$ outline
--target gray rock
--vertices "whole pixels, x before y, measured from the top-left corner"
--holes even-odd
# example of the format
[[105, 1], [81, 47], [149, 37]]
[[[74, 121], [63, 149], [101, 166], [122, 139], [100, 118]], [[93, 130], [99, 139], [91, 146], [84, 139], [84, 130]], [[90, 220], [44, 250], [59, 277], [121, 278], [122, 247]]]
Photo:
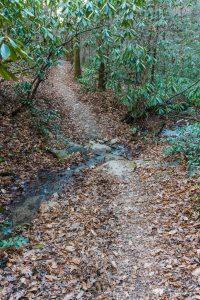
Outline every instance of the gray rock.
[[67, 150], [50, 149], [50, 151], [53, 155], [55, 157], [58, 159], [62, 160], [68, 158], [70, 155]]
[[65, 149], [68, 153], [69, 154], [80, 152], [84, 152], [85, 150], [84, 146], [80, 145], [81, 144], [71, 143], [71, 141], [68, 145], [67, 149]]
[[99, 155], [103, 155], [107, 153], [111, 152], [111, 147], [108, 146], [103, 144], [97, 143], [93, 143], [89, 145], [89, 148], [94, 154]]
[[115, 138], [110, 141], [110, 145], [114, 145], [118, 143], [119, 141], [119, 139], [117, 138]]
[[126, 159], [122, 156], [109, 153], [105, 155], [105, 162], [107, 162], [113, 160], [122, 160]]
[[[104, 144], [104, 141], [102, 139], [98, 139], [97, 142], [101, 144]], [[94, 143], [94, 141], [91, 141], [91, 143]]]
[[75, 143], [69, 142], [66, 148], [62, 150], [56, 149], [49, 149], [49, 152], [53, 154], [53, 156], [61, 160], [67, 159], [71, 154], [79, 152], [85, 152], [85, 148], [81, 145]]

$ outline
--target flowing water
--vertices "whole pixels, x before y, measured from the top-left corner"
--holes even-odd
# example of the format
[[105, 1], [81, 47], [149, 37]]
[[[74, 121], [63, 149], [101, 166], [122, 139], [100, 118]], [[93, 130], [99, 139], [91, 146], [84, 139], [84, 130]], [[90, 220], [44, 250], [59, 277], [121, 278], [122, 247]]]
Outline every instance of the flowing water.
[[12, 226], [15, 226], [20, 224], [29, 223], [33, 220], [42, 202], [46, 201], [55, 194], [59, 194], [63, 189], [66, 185], [74, 182], [77, 175], [83, 175], [83, 171], [88, 168], [103, 164], [104, 162], [119, 158], [125, 158], [129, 160], [132, 158], [132, 154], [126, 146], [120, 144], [111, 147], [111, 151], [109, 153], [95, 154], [87, 151], [83, 154], [84, 162], [78, 165], [73, 165], [72, 167], [53, 172], [49, 171], [40, 171], [37, 175], [35, 180], [30, 182], [25, 183], [24, 188], [23, 195], [14, 200], [12, 205], [10, 207], [10, 212], [7, 218], [11, 220]]

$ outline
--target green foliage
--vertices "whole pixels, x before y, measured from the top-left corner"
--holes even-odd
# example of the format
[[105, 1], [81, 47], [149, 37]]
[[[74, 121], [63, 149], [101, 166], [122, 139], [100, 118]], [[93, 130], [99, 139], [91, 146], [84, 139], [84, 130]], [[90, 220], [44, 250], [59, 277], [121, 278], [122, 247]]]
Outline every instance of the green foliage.
[[93, 91], [96, 90], [97, 86], [97, 82], [98, 80], [95, 68], [91, 68], [86, 66], [83, 71], [82, 74], [83, 75], [79, 78], [79, 82], [83, 85], [85, 89]]
[[[126, 2], [122, 3], [123, 11], [117, 10], [114, 3], [114, 12], [109, 14], [109, 26], [101, 13], [101, 19], [97, 13], [98, 23], [103, 25], [103, 29], [98, 31], [93, 37], [90, 33], [84, 41], [83, 46], [89, 47], [92, 52], [91, 63], [87, 72], [83, 74], [82, 82], [93, 82], [93, 78], [96, 78], [98, 74], [98, 61], [103, 61], [106, 67], [106, 87], [114, 90], [115, 94], [127, 107], [129, 113], [135, 120], [153, 113], [161, 115], [186, 112], [193, 107], [198, 107], [200, 104], [200, 83], [197, 84], [177, 97], [174, 97], [171, 102], [166, 101], [172, 96], [178, 94], [194, 83], [199, 77], [199, 42], [197, 38], [199, 30], [199, 25], [196, 12], [200, 10], [200, 5], [195, 1], [162, 0], [154, 1], [150, 0], [139, 4], [141, 6], [133, 5], [130, 9], [130, 2]], [[94, 74], [94, 69], [96, 69], [96, 74]]]
[[170, 145], [164, 150], [164, 154], [167, 156], [174, 156], [179, 158], [184, 159], [187, 161], [189, 175], [193, 173], [199, 168], [200, 164], [200, 123], [194, 123], [196, 124], [189, 125], [183, 128], [178, 129], [177, 131], [177, 135], [172, 137], [167, 138]]
[[6, 249], [7, 248], [20, 248], [28, 243], [28, 239], [22, 236], [14, 236], [16, 237], [11, 237], [7, 239], [0, 240], [0, 248]]
[[0, 223], [0, 248], [6, 249], [9, 248], [19, 248], [27, 244], [28, 243], [28, 239], [20, 235], [16, 232], [13, 232], [13, 229], [10, 222], [9, 221], [5, 221], [2, 223]]
[[[129, 113], [135, 120], [146, 116], [151, 113], [162, 115], [178, 112], [185, 112], [192, 107], [198, 107], [200, 103], [200, 85], [198, 84], [177, 97], [171, 102], [165, 100], [190, 86], [199, 76], [199, 43], [198, 34], [200, 30], [197, 13], [200, 9], [200, 5], [196, 1], [186, 0], [181, 1], [175, 0], [151, 0], [143, 1], [121, 0], [117, 1], [113, 0], [77, 1], [66, 0], [62, 1], [13, 1], [5, 0], [0, 3], [0, 76], [5, 79], [16, 80], [19, 74], [23, 74], [23, 81], [18, 85], [17, 90], [23, 101], [27, 100], [28, 106], [35, 96], [34, 91], [41, 82], [46, 79], [47, 70], [58, 61], [64, 52], [63, 46], [67, 46], [67, 52], [76, 47], [75, 36], [82, 49], [90, 50], [86, 58], [86, 65], [80, 82], [89, 89], [100, 88], [100, 78], [105, 86], [112, 89], [117, 97], [126, 105]], [[62, 43], [67, 40], [72, 44]]]
[[23, 49], [23, 44], [19, 41], [15, 39], [17, 27], [16, 29], [15, 27], [17, 23], [20, 28], [20, 24], [28, 14], [27, 4], [24, 3], [24, 1], [9, 1], [5, 0], [0, 3], [0, 22], [1, 26], [0, 33], [0, 76], [7, 80], [17, 80], [17, 78], [13, 72], [9, 70], [9, 64], [17, 61], [20, 59], [28, 60], [29, 58], [27, 54]]
[[5, 160], [3, 156], [0, 156], [0, 163], [4, 162]]

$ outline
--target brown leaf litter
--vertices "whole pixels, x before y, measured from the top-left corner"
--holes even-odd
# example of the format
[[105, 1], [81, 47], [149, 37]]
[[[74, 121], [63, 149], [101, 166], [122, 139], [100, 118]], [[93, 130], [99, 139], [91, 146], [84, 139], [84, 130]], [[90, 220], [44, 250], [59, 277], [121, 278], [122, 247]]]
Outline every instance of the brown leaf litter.
[[[196, 180], [187, 178], [185, 174], [185, 167], [181, 165], [175, 167], [168, 165], [161, 155], [163, 146], [152, 141], [147, 144], [145, 150], [135, 160], [137, 168], [124, 167], [119, 174], [108, 169], [108, 164], [98, 167], [85, 170], [83, 176], [77, 176], [76, 181], [73, 185], [66, 186], [64, 191], [56, 198], [42, 204], [36, 219], [26, 233], [31, 242], [25, 247], [19, 250], [4, 253], [8, 261], [7, 265], [4, 269], [0, 269], [0, 296], [2, 300], [27, 299], [53, 299], [72, 300], [76, 299], [91, 300], [159, 299], [164, 300], [200, 299], [200, 277], [199, 273], [200, 255], [199, 229], [200, 225], [198, 212], [194, 210], [193, 200], [199, 192]], [[80, 105], [93, 116], [87, 120], [97, 122], [101, 138], [112, 138], [110, 125], [118, 138], [124, 129], [123, 139], [129, 135], [126, 125], [115, 128], [116, 121], [111, 118], [113, 113], [106, 111], [105, 120], [111, 119], [106, 135], [107, 125], [102, 121], [104, 114], [100, 115], [98, 121], [94, 118], [96, 106], [93, 96], [91, 102], [87, 105], [88, 94]], [[77, 124], [73, 118], [66, 121], [64, 126], [67, 133], [72, 135], [75, 140], [85, 141], [91, 138], [87, 127]], [[71, 110], [71, 104], [83, 100], [77, 97], [67, 104], [66, 111]], [[61, 106], [68, 99], [60, 95]], [[75, 112], [71, 112], [72, 116], [78, 116], [79, 109]], [[120, 166], [123, 161], [114, 162]], [[80, 118], [80, 124], [85, 120]], [[76, 92], [80, 96], [80, 90]]]

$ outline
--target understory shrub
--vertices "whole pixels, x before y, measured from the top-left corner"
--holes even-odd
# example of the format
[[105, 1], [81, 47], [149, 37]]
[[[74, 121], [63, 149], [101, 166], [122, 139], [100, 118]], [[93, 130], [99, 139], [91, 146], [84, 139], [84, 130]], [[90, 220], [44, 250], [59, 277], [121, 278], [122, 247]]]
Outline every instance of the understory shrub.
[[198, 122], [184, 127], [177, 130], [177, 134], [174, 136], [168, 138], [168, 140], [169, 146], [165, 148], [164, 153], [167, 156], [176, 156], [176, 158], [179, 154], [179, 158], [184, 159], [187, 161], [187, 167], [189, 175], [192, 175], [196, 173], [200, 166], [200, 123]]
[[97, 76], [96, 69], [94, 67], [90, 66], [91, 67], [86, 66], [83, 70], [82, 75], [79, 80], [82, 85], [88, 90], [95, 91], [97, 87]]
[[0, 249], [15, 248], [19, 248], [27, 244], [28, 243], [28, 239], [20, 234], [19, 233], [15, 227], [15, 230], [12, 226], [10, 221], [5, 221], [1, 223], [0, 224]]

